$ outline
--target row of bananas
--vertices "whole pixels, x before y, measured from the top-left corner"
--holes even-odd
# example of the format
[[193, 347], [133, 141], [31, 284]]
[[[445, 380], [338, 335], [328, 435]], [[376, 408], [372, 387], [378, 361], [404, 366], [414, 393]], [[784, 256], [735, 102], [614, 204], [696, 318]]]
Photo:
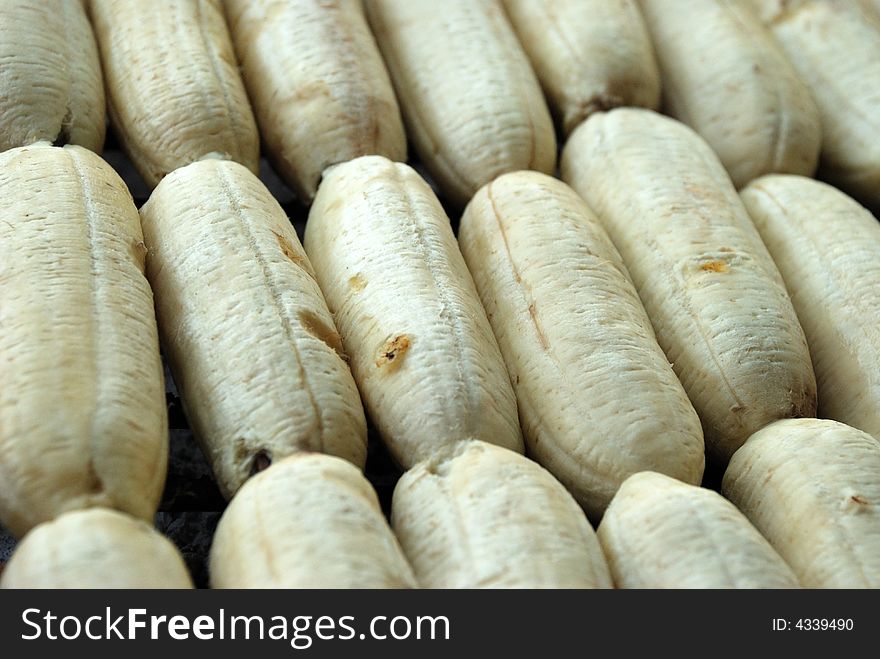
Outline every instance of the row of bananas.
[[[209, 557], [214, 587], [715, 587], [880, 587], [880, 226], [868, 209], [880, 205], [880, 13], [865, 0], [645, 0], [610, 3], [603, 0], [370, 0], [0, 1], [0, 439], [0, 521], [22, 540], [0, 578], [3, 587], [192, 587], [192, 580], [176, 548], [151, 527], [166, 476], [168, 441], [160, 345], [179, 389], [190, 424], [228, 502]], [[364, 470], [369, 417], [403, 474], [395, 490], [389, 524]], [[310, 211], [302, 244], [278, 202], [257, 177], [261, 140], [269, 160]], [[152, 194], [139, 210], [118, 174], [101, 157], [106, 109], [111, 127]], [[707, 460], [725, 473], [720, 493], [701, 487]], [[437, 190], [406, 161], [408, 140]], [[457, 237], [446, 209], [461, 211]]]

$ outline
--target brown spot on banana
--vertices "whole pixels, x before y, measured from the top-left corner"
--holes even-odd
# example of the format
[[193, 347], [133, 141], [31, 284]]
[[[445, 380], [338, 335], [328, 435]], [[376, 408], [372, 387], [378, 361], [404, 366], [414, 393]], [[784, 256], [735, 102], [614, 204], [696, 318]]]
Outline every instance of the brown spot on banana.
[[272, 458], [269, 452], [261, 449], [253, 456], [252, 463], [251, 474], [254, 475], [263, 471], [264, 471], [270, 467], [272, 463]]
[[296, 252], [289, 240], [279, 233], [273, 231], [274, 234], [282, 251], [286, 257], [298, 265], [303, 265], [304, 259], [302, 255]]
[[536, 331], [540, 344], [545, 351], [549, 349], [549, 345], [545, 334], [538, 319], [538, 315], [536, 309], [536, 303], [531, 303], [528, 307], [529, 314]]
[[375, 362], [376, 367], [382, 369], [387, 373], [396, 371], [400, 366], [404, 358], [411, 346], [411, 341], [408, 335], [404, 334], [400, 334], [389, 338], [378, 350]]
[[303, 327], [307, 332], [333, 349], [341, 359], [348, 362], [348, 357], [345, 353], [340, 335], [335, 328], [329, 326], [314, 313], [307, 310], [301, 310], [298, 315]]
[[362, 275], [357, 274], [349, 278], [348, 282], [350, 287], [355, 291], [361, 291], [367, 286], [367, 282]]
[[719, 273], [723, 273], [728, 271], [729, 267], [727, 263], [723, 261], [718, 260], [714, 260], [703, 264], [699, 267], [702, 271]]
[[867, 496], [863, 494], [858, 490], [848, 488], [843, 491], [843, 497], [840, 508], [841, 512], [845, 514], [863, 514], [868, 513], [871, 509], [871, 503]]

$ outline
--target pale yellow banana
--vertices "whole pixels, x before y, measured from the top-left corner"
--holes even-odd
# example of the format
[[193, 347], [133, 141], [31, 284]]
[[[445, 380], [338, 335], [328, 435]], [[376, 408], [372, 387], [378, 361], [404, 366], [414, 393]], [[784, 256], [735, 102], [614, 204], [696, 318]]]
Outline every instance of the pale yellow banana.
[[243, 74], [268, 151], [276, 168], [304, 202], [310, 203], [314, 197], [323, 171], [327, 166], [371, 154], [383, 155], [393, 160], [406, 161], [406, 138], [398, 105], [386, 68], [366, 21], [360, 0], [225, 0], [227, 14]]
[[82, 3], [78, 0], [0, 0], [0, 151], [41, 141], [80, 145], [96, 152], [101, 152], [105, 135], [105, 99], [101, 68], [94, 36]]
[[779, 421], [755, 433], [734, 456], [724, 476], [723, 492], [751, 521], [790, 565], [805, 588], [880, 588], [880, 442], [866, 433], [831, 420], [800, 419]]
[[620, 106], [641, 106], [655, 109], [659, 106], [661, 89], [659, 72], [650, 38], [636, 0], [503, 0], [506, 12], [533, 66], [551, 106], [558, 118], [566, 135], [592, 113]]
[[210, 577], [213, 588], [408, 588], [417, 586], [411, 568], [381, 510], [374, 490], [358, 469], [342, 459], [319, 454], [298, 454], [278, 462], [248, 481], [230, 503], [217, 527], [210, 555]]
[[529, 168], [552, 174], [556, 161], [556, 142], [553, 124], [538, 82], [498, 0], [447, 0], [441, 4], [432, 0], [366, 0], [368, 16], [392, 78], [414, 148], [445, 196], [455, 204], [463, 207], [478, 188], [503, 172]]
[[366, 424], [358, 392], [342, 351], [341, 342], [309, 262], [293, 228], [280, 206], [261, 182], [243, 166], [230, 161], [206, 160], [178, 169], [163, 180], [140, 211], [148, 250], [147, 275], [155, 292], [162, 342], [189, 419], [213, 468], [223, 494], [229, 499], [249, 476], [276, 460], [297, 451], [325, 452], [342, 457], [363, 468], [366, 457]]
[[593, 518], [599, 519], [622, 481], [637, 471], [656, 470], [699, 484], [705, 463], [701, 423], [658, 343], [622, 260], [592, 210], [567, 185], [537, 171], [505, 174], [481, 189], [469, 204], [460, 222], [459, 241], [503, 354], [517, 395], [520, 419], [530, 454], [562, 481]]
[[625, 262], [654, 327], [658, 339], [701, 418], [709, 455], [724, 463], [749, 435], [775, 419], [815, 415], [816, 385], [806, 341], [780, 275], [719, 160], [704, 141], [685, 125], [647, 110], [619, 109], [591, 116], [571, 137], [562, 158], [562, 175], [595, 209]]
[[165, 479], [167, 456], [167, 415], [152, 292], [143, 272], [145, 249], [136, 207], [124, 183], [107, 163], [86, 149], [73, 146], [59, 148], [43, 143], [0, 153], [0, 310], [0, 521], [18, 536], [66, 511], [95, 506], [112, 507], [151, 521], [157, 507]]
[[7, 589], [187, 589], [193, 587], [188, 571], [179, 552], [173, 544], [145, 522], [112, 510], [97, 508], [91, 510], [67, 512], [55, 520], [38, 525], [19, 543], [11, 559], [0, 576], [0, 588]]
[[369, 414], [396, 460], [406, 468], [430, 456], [433, 451], [462, 439], [476, 438], [523, 452], [515, 398], [499, 349], [443, 208], [426, 182], [408, 166], [377, 156], [366, 156], [327, 170], [306, 225], [305, 246], [350, 358], [351, 368]]
[[153, 187], [169, 172], [211, 154], [238, 161], [256, 173], [258, 164], [259, 139], [255, 122], [239, 72], [220, 0], [90, 0], [90, 10], [101, 55], [107, 89], [109, 114], [117, 135], [136, 168], [149, 187]]
[[812, 175], [816, 168], [821, 144], [821, 132], [819, 112], [806, 85], [797, 74], [780, 47], [745, 0], [640, 0], [644, 15], [652, 35], [662, 76], [665, 106], [669, 113], [695, 129], [715, 151], [738, 188], [764, 173], [779, 172]]
[[856, 202], [831, 186], [804, 177], [775, 175], [759, 178], [742, 191], [742, 198], [783, 276], [806, 336], [817, 380], [819, 416], [837, 420], [865, 431], [880, 439], [880, 278], [880, 225], [875, 217]]
[[693, 588], [706, 589], [798, 588], [799, 584], [791, 569], [767, 541], [731, 503], [714, 491], [690, 485], [654, 472], [641, 472], [625, 480], [607, 510], [598, 529], [599, 537], [617, 587], [643, 589]]
[[581, 510], [562, 485], [536, 463], [512, 451], [479, 441], [461, 443], [406, 472], [395, 487], [392, 508], [392, 524], [422, 586], [436, 588], [611, 588], [611, 578], [595, 533]]
[[752, 0], [787, 54], [793, 66], [809, 87], [819, 109], [822, 127], [822, 150], [819, 175], [876, 209], [880, 207], [880, 113], [876, 110], [880, 104], [880, 17], [862, 0]]

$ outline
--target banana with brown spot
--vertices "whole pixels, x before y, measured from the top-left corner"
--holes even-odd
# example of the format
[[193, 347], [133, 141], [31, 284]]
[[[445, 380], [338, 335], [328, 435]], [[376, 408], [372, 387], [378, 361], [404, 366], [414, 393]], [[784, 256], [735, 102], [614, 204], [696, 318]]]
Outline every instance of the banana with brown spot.
[[866, 433], [831, 420], [799, 419], [779, 421], [755, 433], [733, 457], [723, 479], [722, 491], [751, 521], [790, 565], [805, 588], [880, 588], [880, 479], [880, 441]]
[[687, 126], [646, 109], [618, 109], [592, 116], [571, 137], [562, 158], [562, 175], [597, 213], [624, 260], [654, 328], [658, 340], [700, 416], [709, 456], [724, 464], [751, 434], [776, 419], [816, 415], [816, 385], [806, 341], [781, 277], [721, 163], [706, 143]]
[[366, 458], [366, 423], [358, 392], [342, 351], [342, 344], [307, 257], [285, 213], [263, 184], [243, 166], [230, 161], [207, 160], [178, 169], [163, 180], [140, 211], [148, 247], [147, 274], [153, 287], [163, 345], [189, 419], [219, 482], [222, 493], [229, 499], [249, 476], [273, 462], [297, 451], [325, 452], [345, 458], [362, 469]]
[[366, 156], [327, 170], [306, 225], [305, 247], [339, 330], [367, 410], [395, 459], [406, 468], [430, 456], [431, 452], [462, 439], [475, 438], [523, 452], [515, 398], [499, 349], [446, 215], [429, 185], [409, 167], [378, 156]]

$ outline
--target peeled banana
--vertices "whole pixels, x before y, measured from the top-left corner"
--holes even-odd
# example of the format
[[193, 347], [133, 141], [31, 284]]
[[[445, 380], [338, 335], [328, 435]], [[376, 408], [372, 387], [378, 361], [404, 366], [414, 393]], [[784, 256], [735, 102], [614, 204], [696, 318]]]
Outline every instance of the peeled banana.
[[880, 207], [880, 114], [875, 110], [880, 102], [880, 17], [862, 0], [753, 0], [798, 73], [808, 86], [819, 109], [822, 127], [822, 150], [819, 175], [876, 210]]
[[0, 589], [60, 589], [65, 588], [86, 589], [184, 589], [194, 587], [180, 553], [173, 544], [145, 522], [111, 510], [97, 508], [88, 510], [68, 512], [54, 520], [38, 525], [22, 540], [0, 576]]
[[101, 152], [105, 135], [105, 99], [101, 68], [94, 36], [82, 2], [78, 0], [0, 0], [0, 151], [41, 141], [76, 144], [97, 152]]
[[656, 110], [660, 103], [661, 88], [660, 77], [650, 38], [636, 0], [504, 0], [504, 7], [533, 66], [550, 104], [567, 136], [581, 122], [593, 113], [621, 106], [641, 106]]
[[137, 210], [125, 185], [111, 167], [92, 152], [78, 146], [55, 147], [42, 143], [0, 153], [0, 282], [0, 465], [0, 521], [18, 536], [66, 511], [97, 506], [115, 508], [149, 521], [156, 511], [165, 479], [168, 446], [167, 415], [152, 292], [143, 272], [145, 249]]
[[481, 189], [469, 204], [460, 222], [459, 241], [501, 349], [517, 396], [520, 418], [530, 454], [562, 481], [593, 518], [598, 520], [619, 486], [630, 474], [650, 468], [699, 484], [705, 463], [701, 423], [658, 343], [622, 260], [592, 210], [566, 184], [536, 171], [505, 174]]
[[660, 343], [702, 420], [707, 451], [716, 461], [724, 464], [749, 435], [775, 419], [815, 415], [816, 385], [806, 341], [780, 275], [721, 163], [705, 142], [687, 126], [648, 110], [623, 108], [594, 115], [575, 131], [565, 148], [562, 161], [562, 176], [594, 208], [627, 265]]
[[140, 212], [148, 251], [146, 272], [155, 292], [162, 342], [190, 422], [213, 468], [223, 494], [229, 499], [249, 476], [295, 451], [325, 452], [343, 457], [362, 468], [366, 458], [366, 424], [360, 399], [337, 332], [306, 255], [288, 218], [266, 187], [244, 167], [231, 161], [205, 160], [177, 170], [162, 180]]
[[611, 581], [607, 566], [596, 536], [580, 508], [558, 481], [534, 462], [514, 452], [479, 441], [461, 442], [404, 473], [395, 490], [392, 507], [393, 526], [421, 584], [433, 588], [611, 588]]
[[366, 21], [361, 0], [226, 0], [226, 10], [243, 74], [269, 154], [276, 168], [304, 202], [311, 203], [325, 167], [364, 155], [376, 154], [404, 162], [407, 155], [406, 139], [398, 105], [386, 68]]
[[698, 132], [714, 150], [738, 188], [764, 173], [779, 172], [812, 175], [818, 163], [821, 140], [819, 112], [807, 86], [800, 78], [777, 43], [745, 0], [640, 0], [653, 39], [662, 76], [666, 110]]
[[865, 433], [832, 420], [798, 419], [775, 422], [754, 434], [734, 456], [724, 476], [722, 491], [751, 521], [791, 566], [805, 588], [880, 588], [880, 480], [880, 441]]
[[629, 477], [623, 484], [608, 508], [597, 531], [617, 588], [713, 588], [717, 589], [796, 588], [800, 585], [791, 569], [767, 541], [732, 504], [714, 491], [690, 485], [654, 472], [642, 472]]
[[497, 344], [446, 215], [430, 187], [411, 167], [376, 156], [366, 156], [328, 169], [308, 217], [304, 244], [340, 333], [355, 378], [369, 414], [395, 459], [406, 468], [428, 457], [433, 451], [462, 439], [479, 439], [523, 452], [514, 393]]
[[234, 160], [257, 172], [259, 139], [255, 122], [239, 72], [220, 0], [90, 0], [90, 10], [100, 51], [107, 88], [109, 116], [124, 149], [147, 185], [152, 188], [168, 173], [210, 154]]
[[840, 191], [826, 184], [803, 177], [774, 175], [760, 178], [743, 190], [741, 196], [782, 274], [806, 336], [817, 380], [819, 416], [834, 419], [860, 429], [880, 439], [880, 244], [880, 225], [871, 213]]
[[296, 454], [276, 463], [247, 482], [230, 502], [217, 528], [210, 554], [210, 577], [213, 588], [409, 588], [417, 586], [412, 571], [379, 506], [375, 491], [359, 470], [345, 460], [320, 454]]
[[440, 4], [432, 0], [366, 0], [368, 16], [396, 90], [412, 144], [441, 191], [454, 204], [463, 207], [478, 188], [504, 172], [530, 168], [552, 174], [556, 161], [556, 141], [552, 120], [535, 75], [498, 0], [448, 0]]

